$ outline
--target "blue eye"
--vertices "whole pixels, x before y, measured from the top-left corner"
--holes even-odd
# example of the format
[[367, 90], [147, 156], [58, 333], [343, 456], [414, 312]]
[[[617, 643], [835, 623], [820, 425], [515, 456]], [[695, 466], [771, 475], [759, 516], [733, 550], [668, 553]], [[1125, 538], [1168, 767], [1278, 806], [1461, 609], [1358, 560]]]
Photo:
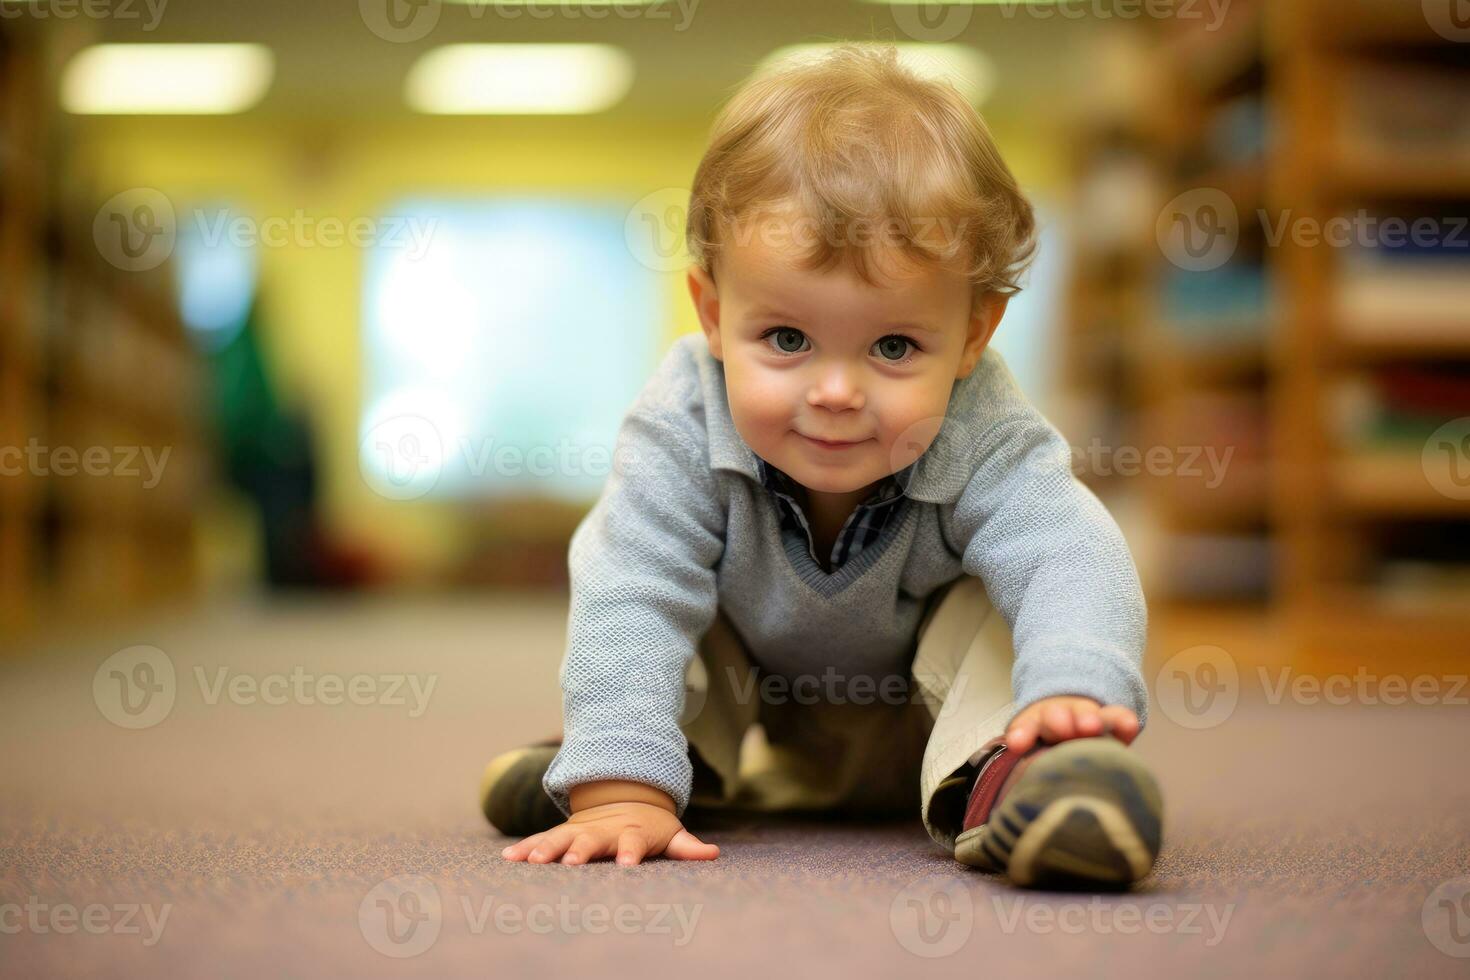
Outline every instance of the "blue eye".
[[798, 329], [786, 327], [779, 327], [767, 333], [766, 337], [775, 336], [777, 349], [784, 353], [790, 354], [800, 352], [802, 343], [806, 340], [804, 334]]
[[885, 359], [896, 362], [901, 362], [907, 355], [913, 344], [907, 338], [897, 335], [891, 335], [882, 339], [875, 345]]

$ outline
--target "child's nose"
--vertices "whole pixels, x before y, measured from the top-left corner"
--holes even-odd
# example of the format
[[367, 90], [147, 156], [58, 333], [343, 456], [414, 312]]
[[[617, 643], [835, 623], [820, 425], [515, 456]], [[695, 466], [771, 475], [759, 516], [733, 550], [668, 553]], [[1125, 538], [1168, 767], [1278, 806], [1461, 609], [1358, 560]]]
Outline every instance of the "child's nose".
[[810, 389], [807, 398], [809, 405], [839, 411], [863, 408], [865, 397], [852, 369], [844, 364], [822, 368]]

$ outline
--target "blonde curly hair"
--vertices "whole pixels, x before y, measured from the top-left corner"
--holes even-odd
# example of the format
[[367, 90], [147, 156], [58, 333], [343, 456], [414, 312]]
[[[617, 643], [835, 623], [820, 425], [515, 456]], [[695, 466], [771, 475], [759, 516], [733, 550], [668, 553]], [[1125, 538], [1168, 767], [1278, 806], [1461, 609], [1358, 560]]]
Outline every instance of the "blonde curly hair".
[[874, 285], [873, 266], [879, 245], [893, 246], [914, 262], [961, 270], [972, 285], [974, 303], [1015, 293], [1036, 249], [1035, 216], [979, 114], [950, 82], [925, 77], [901, 63], [892, 44], [848, 44], [817, 59], [796, 60], [748, 79], [721, 110], [713, 125], [709, 145], [696, 171], [685, 232], [690, 257], [713, 278], [721, 244], [749, 219], [796, 211], [812, 231], [798, 261], [806, 271], [824, 270], [845, 257], [864, 281]]

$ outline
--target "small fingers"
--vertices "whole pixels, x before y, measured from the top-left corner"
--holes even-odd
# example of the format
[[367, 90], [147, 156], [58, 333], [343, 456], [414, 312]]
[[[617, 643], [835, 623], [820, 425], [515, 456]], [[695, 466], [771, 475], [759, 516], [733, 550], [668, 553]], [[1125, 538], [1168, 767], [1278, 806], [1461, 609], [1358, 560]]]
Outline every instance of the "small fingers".
[[605, 841], [591, 834], [585, 832], [577, 835], [561, 859], [561, 863], [570, 865], [581, 864], [602, 856], [606, 850]]
[[704, 843], [686, 829], [681, 829], [670, 841], [664, 852], [667, 857], [678, 860], [713, 860], [718, 857], [719, 849], [717, 845]]
[[1091, 704], [1077, 705], [1074, 711], [1074, 720], [1077, 737], [1094, 737], [1102, 734], [1104, 730], [1104, 723], [1097, 707]]
[[1059, 704], [1052, 704], [1047, 706], [1042, 714], [1041, 725], [1041, 736], [1049, 742], [1058, 743], [1075, 737], [1076, 733], [1071, 707]]
[[1038, 725], [1036, 719], [1037, 712], [1027, 709], [1013, 720], [1005, 735], [1004, 742], [1008, 750], [1017, 753], [1023, 753], [1029, 750], [1036, 740], [1038, 733]]
[[549, 863], [560, 858], [570, 844], [573, 838], [573, 833], [562, 826], [545, 833], [544, 839], [531, 850], [527, 858], [530, 863]]
[[512, 861], [523, 861], [547, 834], [543, 832], [529, 836], [502, 849], [501, 856]]
[[648, 849], [647, 842], [641, 833], [633, 831], [624, 831], [619, 838], [617, 849], [617, 864], [625, 866], [637, 865], [646, 854]]
[[1130, 744], [1137, 736], [1140, 730], [1140, 726], [1137, 715], [1130, 709], [1120, 706], [1109, 706], [1101, 709], [1101, 716], [1106, 731], [1126, 744]]

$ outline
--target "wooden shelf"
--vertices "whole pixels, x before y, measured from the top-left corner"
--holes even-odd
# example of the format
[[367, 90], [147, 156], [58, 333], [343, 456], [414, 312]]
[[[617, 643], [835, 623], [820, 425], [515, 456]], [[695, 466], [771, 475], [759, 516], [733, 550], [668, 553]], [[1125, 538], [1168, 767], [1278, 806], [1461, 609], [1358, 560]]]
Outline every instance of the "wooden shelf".
[[1249, 86], [1252, 78], [1263, 66], [1261, 39], [1264, 27], [1264, 3], [1259, 0], [1241, 0], [1226, 7], [1223, 22], [1213, 31], [1189, 24], [1170, 37], [1165, 53], [1179, 79], [1200, 102], [1212, 102], [1228, 97]]
[[[24, 19], [0, 19], [0, 265], [0, 446], [41, 445], [49, 455], [18, 477], [0, 477], [0, 640], [9, 641], [56, 619], [114, 613], [187, 592], [193, 580], [194, 517], [205, 462], [198, 434], [198, 362], [172, 303], [169, 267], [127, 276], [107, 265], [88, 239], [96, 204], [80, 196], [63, 206], [69, 158], [45, 94], [57, 88], [48, 37]], [[151, 472], [139, 456], [131, 459], [138, 475], [116, 472], [133, 446], [171, 449], [162, 473]], [[54, 256], [53, 229], [77, 229], [69, 254]], [[105, 449], [106, 463], [93, 456], [92, 473], [84, 470], [85, 453]], [[71, 451], [61, 473], [52, 454], [62, 447]]]
[[1413, 324], [1405, 324], [1401, 330], [1389, 324], [1371, 335], [1339, 334], [1334, 351], [1340, 363], [1356, 365], [1381, 361], [1394, 361], [1418, 359], [1470, 359], [1470, 312], [1467, 312], [1467, 320], [1463, 330], [1446, 330], [1439, 328], [1416, 330]]
[[1225, 475], [1215, 483], [1216, 476], [1207, 472], [1197, 477], [1172, 475], [1160, 478], [1159, 498], [1171, 517], [1182, 527], [1193, 529], [1223, 525], [1228, 527], [1259, 524], [1270, 518], [1269, 502], [1270, 484], [1268, 465], [1258, 461], [1232, 461], [1225, 468]]
[[1442, 161], [1407, 159], [1401, 155], [1378, 157], [1361, 154], [1341, 155], [1327, 168], [1325, 182], [1339, 200], [1392, 199], [1470, 198], [1470, 165], [1463, 161]]
[[1345, 456], [1336, 460], [1331, 467], [1331, 489], [1335, 506], [1358, 515], [1399, 516], [1435, 516], [1458, 517], [1470, 516], [1470, 508], [1465, 501], [1448, 497], [1436, 490], [1425, 475], [1419, 454], [1398, 450], [1380, 450]]
[[1214, 344], [1190, 343], [1174, 336], [1169, 341], [1161, 343], [1150, 355], [1159, 359], [1162, 366], [1174, 369], [1174, 383], [1207, 387], [1235, 384], [1265, 375], [1271, 367], [1263, 339], [1251, 338]]
[[1465, 672], [1465, 638], [1470, 632], [1470, 600], [1457, 609], [1441, 603], [1432, 608], [1402, 604], [1382, 597], [1376, 589], [1346, 585], [1322, 587], [1311, 604], [1295, 612], [1292, 633], [1301, 638], [1300, 660], [1306, 668], [1340, 671], [1344, 663], [1383, 673]]
[[[1344, 251], [1288, 238], [1275, 247], [1244, 227], [1261, 210], [1319, 224], [1361, 207], [1411, 210], [1443, 201], [1470, 201], [1470, 161], [1458, 153], [1432, 154], [1387, 146], [1380, 119], [1394, 120], [1398, 98], [1413, 99], [1413, 87], [1452, 64], [1465, 67], [1464, 47], [1436, 34], [1419, 2], [1382, 0], [1271, 0], [1232, 6], [1220, 31], [1158, 30], [1169, 105], [1139, 108], [1162, 120], [1147, 169], [1162, 175], [1159, 201], [1189, 188], [1216, 187], [1234, 201], [1243, 225], [1239, 253], [1261, 256], [1270, 285], [1270, 308], [1248, 324], [1233, 316], [1216, 323], [1169, 323], [1164, 312], [1179, 273], [1153, 248], [1154, 269], [1146, 274], [1142, 324], [1097, 320], [1114, 338], [1085, 337], [1087, 344], [1124, 351], [1124, 373], [1140, 378], [1144, 399], [1108, 399], [1096, 411], [1141, 445], [1179, 445], [1193, 423], [1196, 443], [1249, 442], [1253, 462], [1234, 461], [1219, 486], [1174, 478], [1139, 481], [1157, 542], [1246, 531], [1269, 535], [1274, 562], [1266, 607], [1288, 657], [1313, 666], [1372, 662], [1375, 657], [1416, 665], [1442, 655], [1465, 670], [1470, 632], [1470, 595], [1404, 596], [1342, 583], [1373, 580], [1381, 552], [1377, 537], [1396, 524], [1470, 521], [1470, 503], [1438, 493], [1422, 469], [1417, 448], [1351, 451], [1338, 448], [1332, 388], [1347, 373], [1394, 362], [1470, 360], [1470, 318], [1435, 324], [1427, 292], [1406, 284], [1421, 313], [1404, 312], [1397, 324], [1372, 312], [1366, 330], [1352, 330], [1343, 306]], [[1237, 162], [1214, 145], [1213, 120], [1234, 98], [1258, 96], [1272, 132], [1265, 134], [1269, 153], [1259, 161]], [[1073, 284], [1078, 309], [1099, 310], [1110, 285], [1079, 273]], [[1156, 601], [1172, 615], [1193, 608], [1160, 593]], [[1260, 135], [1246, 128], [1254, 113], [1231, 120], [1255, 146]], [[1375, 72], [1401, 79], [1406, 90], [1373, 83]], [[1453, 115], [1452, 103], [1435, 101], [1430, 119]]]

